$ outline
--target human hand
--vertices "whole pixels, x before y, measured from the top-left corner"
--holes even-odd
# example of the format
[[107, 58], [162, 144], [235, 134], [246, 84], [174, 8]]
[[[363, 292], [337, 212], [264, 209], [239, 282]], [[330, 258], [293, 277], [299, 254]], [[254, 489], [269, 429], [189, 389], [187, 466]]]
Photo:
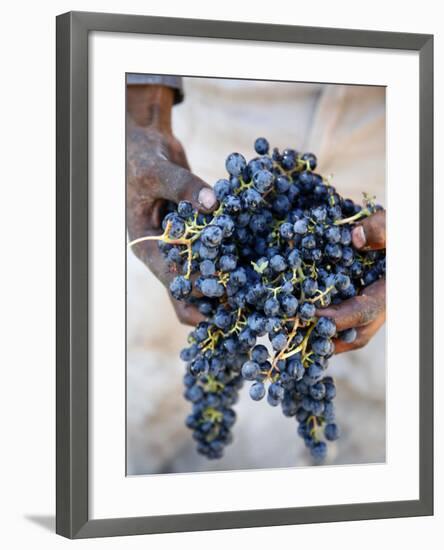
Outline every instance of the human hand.
[[[171, 127], [171, 113], [173, 102], [173, 90], [165, 86], [151, 85], [145, 86], [127, 86], [127, 224], [128, 234], [131, 241], [140, 237], [151, 236], [162, 234], [161, 224], [168, 202], [178, 203], [183, 200], [191, 202], [195, 208], [204, 213], [211, 212], [216, 205], [216, 198], [211, 187], [199, 178], [191, 173], [183, 147], [173, 134]], [[147, 240], [134, 245], [134, 252], [167, 288], [175, 274], [170, 271], [158, 247], [157, 241]], [[183, 323], [193, 325], [205, 319], [195, 307], [171, 298], [178, 318]]]
[[[356, 329], [356, 339], [351, 343], [347, 343], [338, 338], [334, 340], [336, 354], [361, 348], [367, 344], [385, 321], [385, 279], [380, 279], [362, 290], [361, 294], [345, 301], [338, 305], [334, 305], [317, 311], [318, 316], [330, 317], [335, 321], [338, 333], [351, 328]], [[386, 248], [385, 211], [378, 211], [355, 226], [352, 231], [352, 243], [359, 250], [378, 250]]]

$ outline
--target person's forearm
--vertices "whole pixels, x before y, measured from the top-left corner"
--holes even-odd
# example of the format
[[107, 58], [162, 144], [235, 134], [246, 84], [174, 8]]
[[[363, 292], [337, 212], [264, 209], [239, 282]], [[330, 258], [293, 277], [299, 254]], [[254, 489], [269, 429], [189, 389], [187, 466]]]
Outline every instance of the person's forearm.
[[[130, 241], [139, 240], [133, 248], [135, 253], [165, 286], [169, 287], [170, 282], [175, 275], [161, 254], [157, 242], [153, 237], [162, 233], [162, 220], [170, 203], [178, 204], [182, 201], [189, 201], [193, 208], [207, 214], [216, 207], [217, 201], [213, 191], [210, 186], [190, 172], [184, 149], [172, 133], [171, 122], [171, 114], [173, 105], [178, 103], [178, 92], [182, 93], [176, 78], [172, 83], [127, 83], [127, 128], [126, 141], [127, 221], [128, 237]], [[173, 304], [179, 320], [184, 323], [195, 325], [204, 319], [195, 306], [173, 300]], [[149, 237], [149, 239], [140, 241], [140, 237]]]
[[174, 103], [174, 90], [169, 87], [161, 85], [127, 85], [127, 122], [129, 127], [138, 128], [154, 128], [165, 133], [171, 134], [172, 130], [171, 125], [171, 117], [172, 107]]

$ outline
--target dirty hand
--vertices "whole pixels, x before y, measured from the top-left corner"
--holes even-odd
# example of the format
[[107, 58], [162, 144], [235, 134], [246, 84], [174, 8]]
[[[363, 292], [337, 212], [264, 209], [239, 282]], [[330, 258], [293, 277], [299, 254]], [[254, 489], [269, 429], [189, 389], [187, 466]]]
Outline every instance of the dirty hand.
[[[174, 96], [173, 89], [160, 85], [136, 85], [127, 87], [127, 228], [130, 241], [145, 236], [162, 234], [161, 222], [168, 202], [178, 203], [182, 200], [190, 201], [197, 210], [206, 213], [212, 211], [216, 205], [216, 199], [212, 188], [199, 178], [191, 173], [184, 151], [179, 141], [174, 137], [171, 127], [171, 114]], [[170, 272], [158, 247], [157, 241], [144, 241], [133, 246], [134, 252], [167, 288], [175, 274]], [[195, 307], [172, 299], [173, 305], [180, 321], [186, 324], [195, 325], [204, 318]]]
[[[317, 315], [331, 318], [335, 321], [338, 332], [355, 327], [357, 336], [353, 343], [346, 343], [339, 339], [335, 339], [335, 354], [361, 348], [367, 344], [385, 321], [385, 279], [381, 279], [366, 287], [359, 295], [344, 301], [340, 304], [317, 310]], [[386, 248], [385, 211], [378, 211], [355, 226], [352, 231], [352, 243], [359, 250], [378, 250]]]

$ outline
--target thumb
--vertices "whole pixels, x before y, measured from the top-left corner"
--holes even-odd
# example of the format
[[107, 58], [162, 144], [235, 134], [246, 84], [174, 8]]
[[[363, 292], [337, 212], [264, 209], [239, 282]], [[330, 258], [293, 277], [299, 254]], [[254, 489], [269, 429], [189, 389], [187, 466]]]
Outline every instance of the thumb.
[[217, 200], [214, 191], [208, 184], [188, 170], [166, 160], [161, 160], [156, 167], [156, 174], [160, 183], [157, 198], [169, 200], [176, 203], [183, 201], [188, 201], [192, 204], [194, 208], [205, 213], [213, 211], [217, 204]]
[[375, 320], [385, 312], [385, 304], [386, 292], [385, 279], [380, 279], [364, 289], [361, 294], [343, 301], [341, 304], [333, 305], [326, 308], [318, 309], [316, 313], [317, 317], [328, 317], [334, 320], [338, 332], [349, 329], [367, 325]]
[[386, 214], [384, 210], [380, 210], [365, 219], [352, 229], [352, 241], [354, 246], [358, 249], [368, 249], [377, 250], [386, 248]]

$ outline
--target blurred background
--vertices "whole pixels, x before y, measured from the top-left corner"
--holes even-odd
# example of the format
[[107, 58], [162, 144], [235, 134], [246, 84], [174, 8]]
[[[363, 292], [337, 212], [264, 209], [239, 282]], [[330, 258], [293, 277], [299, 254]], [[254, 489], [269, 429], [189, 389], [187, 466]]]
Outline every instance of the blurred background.
[[[225, 176], [224, 161], [229, 152], [238, 151], [248, 159], [255, 156], [253, 144], [256, 137], [265, 136], [272, 147], [287, 148], [316, 153], [319, 173], [333, 176], [332, 182], [343, 196], [361, 201], [363, 191], [375, 195], [379, 203], [385, 206], [385, 88], [377, 87], [191, 78], [184, 78], [185, 101], [173, 108], [173, 131], [185, 148], [193, 172], [210, 184]], [[279, 407], [273, 408], [263, 402], [254, 402], [248, 397], [247, 383], [235, 408], [238, 418], [234, 428], [234, 443], [226, 448], [224, 459], [212, 462], [197, 454], [190, 430], [185, 427], [184, 420], [190, 409], [190, 404], [184, 400], [182, 382], [184, 365], [179, 358], [179, 351], [185, 344], [189, 329], [178, 322], [165, 289], [129, 249], [127, 261], [127, 475], [133, 475], [239, 469], [308, 466], [311, 462], [302, 440], [296, 435], [297, 421], [283, 416]], [[342, 435], [338, 441], [330, 445], [327, 464], [351, 464], [385, 462], [385, 328], [382, 328], [366, 348], [331, 358], [329, 371], [337, 382], [336, 412]]]

